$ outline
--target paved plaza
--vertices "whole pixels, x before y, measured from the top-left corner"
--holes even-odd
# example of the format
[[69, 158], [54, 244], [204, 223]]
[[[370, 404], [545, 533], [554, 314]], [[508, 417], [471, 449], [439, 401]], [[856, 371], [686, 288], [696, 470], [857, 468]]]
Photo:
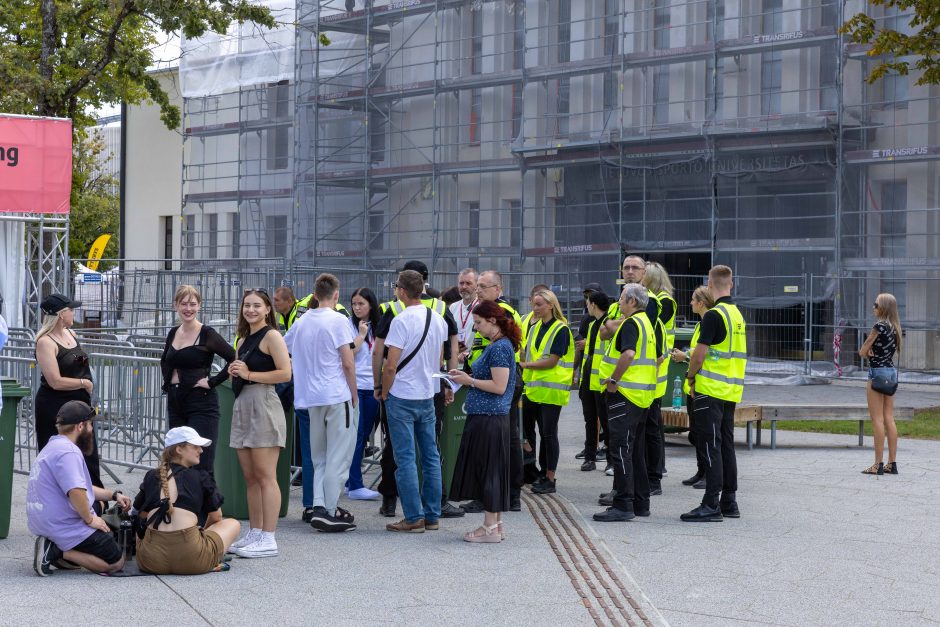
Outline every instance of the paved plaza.
[[[583, 421], [576, 401], [561, 415], [562, 459], [558, 475], [559, 494], [548, 498], [525, 496], [523, 512], [506, 514], [508, 539], [499, 545], [472, 545], [461, 541], [462, 533], [480, 522], [482, 515], [443, 521], [441, 531], [401, 536], [383, 531], [387, 519], [377, 516], [378, 503], [346, 502], [357, 518], [358, 531], [339, 535], [320, 534], [300, 522], [300, 488], [292, 490], [290, 513], [278, 527], [279, 558], [234, 561], [232, 571], [195, 577], [106, 578], [85, 573], [58, 571], [45, 580], [32, 573], [32, 539], [24, 523], [25, 476], [15, 475], [11, 537], [0, 541], [0, 585], [4, 591], [4, 624], [264, 624], [616, 625], [637, 624], [706, 625], [923, 625], [940, 623], [940, 472], [940, 442], [901, 440], [898, 476], [873, 477], [859, 474], [872, 460], [871, 438], [859, 449], [856, 436], [779, 432], [776, 451], [765, 446], [749, 451], [743, 446], [744, 430], [737, 430], [741, 519], [708, 524], [680, 523], [679, 515], [696, 505], [702, 493], [679, 483], [694, 472], [694, 454], [684, 436], [668, 436], [665, 494], [652, 498], [652, 517], [625, 523], [593, 523], [597, 495], [611, 486], [602, 471], [580, 472], [574, 455], [582, 447]], [[861, 402], [865, 391], [857, 385], [796, 387], [802, 402]], [[940, 391], [926, 387], [898, 398], [921, 406], [940, 405]], [[746, 400], [756, 402], [793, 394], [794, 388], [750, 388]], [[123, 473], [125, 492], [134, 492], [142, 473]]]

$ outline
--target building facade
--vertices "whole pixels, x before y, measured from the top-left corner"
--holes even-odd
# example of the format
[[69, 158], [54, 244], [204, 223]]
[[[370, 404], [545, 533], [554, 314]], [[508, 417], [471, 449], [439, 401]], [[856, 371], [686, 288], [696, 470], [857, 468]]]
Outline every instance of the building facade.
[[[580, 299], [580, 285], [597, 280], [612, 290], [623, 253], [636, 253], [663, 263], [688, 292], [713, 263], [728, 263], [738, 272], [737, 289], [758, 329], [766, 327], [766, 357], [807, 350], [828, 360], [835, 335], [870, 324], [870, 301], [881, 290], [897, 294], [909, 332], [905, 358], [911, 367], [940, 368], [940, 342], [933, 313], [940, 306], [937, 208], [940, 201], [938, 87], [915, 86], [917, 75], [890, 77], [870, 85], [864, 79], [877, 60], [846, 42], [837, 29], [852, 14], [865, 10], [883, 24], [903, 30], [909, 18], [856, 0], [705, 0], [685, 2], [608, 0], [423, 0], [358, 2], [301, 0], [275, 8], [295, 12], [297, 28], [267, 36], [240, 30], [236, 45], [197, 48], [190, 57], [193, 92], [184, 100], [184, 160], [181, 257], [202, 260], [288, 257], [293, 263], [354, 269], [394, 269], [403, 258], [422, 258], [443, 278], [468, 265], [506, 272], [510, 293], [523, 295], [536, 281], [553, 285], [566, 303]], [[781, 323], [796, 330], [791, 338], [773, 334]]]

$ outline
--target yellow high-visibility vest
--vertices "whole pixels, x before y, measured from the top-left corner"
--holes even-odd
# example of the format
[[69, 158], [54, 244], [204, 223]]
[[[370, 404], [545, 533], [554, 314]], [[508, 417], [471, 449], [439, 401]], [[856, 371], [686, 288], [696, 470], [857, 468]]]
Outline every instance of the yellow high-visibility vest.
[[617, 384], [619, 393], [635, 405], [642, 408], [648, 408], [655, 398], [657, 378], [655, 334], [651, 322], [643, 310], [632, 315], [621, 323], [613, 337], [609, 342], [600, 367], [600, 379], [604, 381], [611, 378], [622, 353], [617, 349], [617, 340], [624, 324], [635, 324], [639, 330], [634, 359]]
[[695, 392], [702, 394], [723, 400], [737, 403], [742, 400], [747, 359], [746, 342], [746, 327], [743, 316], [735, 305], [728, 303], [719, 303], [711, 310], [718, 312], [726, 331], [726, 337], [719, 344], [711, 346], [701, 368], [695, 377]]
[[532, 402], [563, 406], [568, 403], [574, 371], [574, 342], [567, 324], [559, 320], [553, 319], [542, 338], [540, 346], [535, 342], [543, 325], [541, 319], [532, 325], [525, 348], [525, 361], [534, 362], [549, 354], [552, 344], [558, 333], [567, 333], [569, 337], [568, 347], [564, 356], [562, 356], [554, 367], [543, 370], [525, 369], [522, 374], [525, 385], [524, 393]]

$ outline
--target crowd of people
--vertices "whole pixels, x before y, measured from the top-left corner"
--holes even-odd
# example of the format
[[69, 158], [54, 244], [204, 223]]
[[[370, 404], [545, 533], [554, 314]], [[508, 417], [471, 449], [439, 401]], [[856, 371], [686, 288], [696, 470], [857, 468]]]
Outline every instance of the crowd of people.
[[[466, 269], [443, 295], [429, 288], [426, 264], [409, 260], [393, 282], [394, 299], [381, 304], [369, 287], [354, 290], [347, 310], [340, 302], [341, 282], [329, 273], [318, 276], [312, 293], [299, 301], [288, 287], [244, 291], [232, 344], [198, 318], [202, 297], [193, 286], [179, 286], [173, 300], [180, 321], [167, 336], [161, 360], [169, 426], [160, 465], [146, 475], [134, 500], [101, 484], [91, 401], [94, 384], [87, 357], [71, 328], [77, 302], [56, 293], [41, 303], [46, 316], [35, 347], [43, 381], [34, 406], [39, 453], [30, 475], [27, 498], [28, 524], [37, 537], [33, 564], [39, 575], [81, 566], [104, 574], [122, 569], [125, 557], [100, 515], [102, 503], [114, 501], [136, 521], [138, 566], [151, 573], [194, 574], [227, 568], [225, 552], [252, 559], [279, 555], [275, 533], [282, 499], [275, 472], [282, 448], [296, 445], [301, 468], [303, 520], [322, 533], [355, 530], [355, 516], [340, 505], [343, 495], [352, 500], [381, 499], [379, 515], [400, 519], [385, 526], [389, 532], [418, 533], [440, 529], [440, 519], [483, 513], [482, 524], [463, 536], [470, 543], [499, 543], [507, 537], [502, 513], [520, 510], [524, 486], [535, 496], [555, 493], [559, 482], [559, 417], [576, 389], [585, 419], [581, 471], [601, 470], [612, 479], [611, 489], [600, 494], [596, 522], [620, 522], [651, 514], [651, 497], [661, 494], [665, 460], [662, 400], [669, 390], [668, 362], [687, 362], [689, 437], [696, 449], [697, 471], [683, 483], [703, 490], [702, 502], [680, 517], [685, 522], [715, 522], [740, 516], [733, 432], [735, 408], [742, 398], [747, 357], [746, 322], [733, 300], [732, 268], [716, 265], [692, 295], [691, 308], [700, 317], [687, 352], [675, 347], [676, 302], [668, 273], [660, 264], [630, 255], [623, 260], [620, 295], [610, 298], [596, 282], [584, 287], [586, 315], [573, 331], [556, 294], [546, 285], [535, 285], [528, 296], [530, 311], [523, 318], [504, 297], [500, 272]], [[860, 352], [872, 362], [868, 398], [876, 435], [876, 462], [866, 474], [898, 473], [892, 398], [879, 379], [898, 381], [891, 357], [900, 349], [901, 329], [893, 296], [882, 293], [874, 303], [878, 321]], [[230, 378], [235, 397], [228, 447], [235, 448], [247, 488], [249, 528], [222, 517], [223, 499], [212, 476], [221, 416], [215, 387]], [[463, 407], [467, 417], [449, 489], [443, 484], [439, 441], [446, 410], [459, 386], [468, 389]], [[376, 492], [363, 485], [362, 463], [374, 429], [382, 426], [381, 479]], [[297, 421], [295, 444], [286, 442], [289, 419]], [[889, 463], [882, 460], [884, 435], [888, 435]], [[213, 376], [211, 366], [218, 357], [226, 366]]]

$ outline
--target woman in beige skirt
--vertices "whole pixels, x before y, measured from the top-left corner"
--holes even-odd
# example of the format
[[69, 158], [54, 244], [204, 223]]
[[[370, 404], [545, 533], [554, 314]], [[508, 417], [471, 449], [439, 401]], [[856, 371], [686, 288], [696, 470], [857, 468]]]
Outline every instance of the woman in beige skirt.
[[249, 531], [232, 545], [228, 551], [245, 558], [277, 556], [278, 550], [274, 535], [281, 505], [281, 496], [276, 477], [276, 471], [280, 450], [286, 443], [286, 421], [283, 407], [273, 385], [291, 380], [291, 364], [286, 344], [277, 329], [271, 300], [265, 290], [254, 289], [245, 291], [240, 307], [236, 332], [240, 339], [236, 359], [228, 368], [236, 398], [233, 409], [230, 444], [235, 449], [246, 481], [249, 516]]

